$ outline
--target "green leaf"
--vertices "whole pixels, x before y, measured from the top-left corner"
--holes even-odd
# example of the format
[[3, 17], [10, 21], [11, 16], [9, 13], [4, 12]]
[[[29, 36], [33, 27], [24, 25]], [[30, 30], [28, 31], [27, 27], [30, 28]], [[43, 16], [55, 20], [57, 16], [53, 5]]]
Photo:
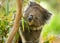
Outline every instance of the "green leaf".
[[24, 32], [24, 20], [22, 16], [22, 26]]
[[6, 15], [10, 14], [9, 13], [9, 2], [10, 1], [6, 0]]
[[45, 43], [49, 43], [49, 39], [48, 41], [43, 42]]

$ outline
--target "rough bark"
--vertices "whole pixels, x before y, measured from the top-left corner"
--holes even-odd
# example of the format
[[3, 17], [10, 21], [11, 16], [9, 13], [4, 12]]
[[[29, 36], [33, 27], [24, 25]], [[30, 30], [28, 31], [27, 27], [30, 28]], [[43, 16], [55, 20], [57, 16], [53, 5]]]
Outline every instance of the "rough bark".
[[19, 22], [22, 16], [22, 0], [16, 0], [17, 4], [17, 12], [14, 23], [12, 30], [9, 35], [6, 42], [4, 43], [11, 43], [14, 37], [16, 32], [18, 31], [19, 26]]

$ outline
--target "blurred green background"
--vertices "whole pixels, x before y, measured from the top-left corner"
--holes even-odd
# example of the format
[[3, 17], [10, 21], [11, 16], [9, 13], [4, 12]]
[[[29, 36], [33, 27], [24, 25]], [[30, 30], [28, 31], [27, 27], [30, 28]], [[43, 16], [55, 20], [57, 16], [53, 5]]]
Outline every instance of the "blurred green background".
[[[0, 43], [4, 43], [5, 42], [7, 37], [8, 37], [9, 33], [12, 29], [13, 24], [16, 12], [16, 6], [17, 8], [16, 0], [0, 0]], [[57, 33], [60, 33], [58, 30], [60, 30], [60, 25], [59, 27], [60, 23], [60, 16], [59, 18], [60, 12], [60, 0], [32, 0], [38, 3], [42, 6], [49, 11], [54, 15], [56, 16], [54, 17], [53, 18], [50, 23], [49, 26], [45, 26], [44, 28], [46, 28], [46, 27], [50, 29], [49, 31], [52, 30], [53, 32], [54, 29], [51, 28], [55, 27], [59, 28], [55, 30], [58, 31], [55, 33], [59, 32]], [[31, 0], [23, 0], [23, 7], [24, 9], [27, 4], [28, 6], [29, 1], [33, 1]], [[44, 36], [47, 36], [45, 35], [49, 33], [47, 32], [48, 33], [44, 32], [49, 30], [46, 29], [44, 30], [43, 30], [42, 34], [43, 32]], [[18, 35], [15, 36], [17, 36], [15, 40], [19, 39], [18, 38]], [[52, 21], [53, 21], [53, 22], [52, 23]], [[55, 23], [56, 23], [56, 24], [55, 25]]]

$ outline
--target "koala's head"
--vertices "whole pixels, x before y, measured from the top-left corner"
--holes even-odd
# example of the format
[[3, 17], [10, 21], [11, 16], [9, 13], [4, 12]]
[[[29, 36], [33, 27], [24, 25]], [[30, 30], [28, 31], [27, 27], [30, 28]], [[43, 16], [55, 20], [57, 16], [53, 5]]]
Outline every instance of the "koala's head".
[[50, 13], [45, 9], [43, 8], [38, 4], [34, 2], [30, 2], [30, 4], [26, 10], [24, 16], [26, 20], [27, 20], [29, 25], [32, 26], [33, 26], [37, 27], [45, 24], [46, 22], [46, 20], [48, 20], [51, 14], [52, 13]]

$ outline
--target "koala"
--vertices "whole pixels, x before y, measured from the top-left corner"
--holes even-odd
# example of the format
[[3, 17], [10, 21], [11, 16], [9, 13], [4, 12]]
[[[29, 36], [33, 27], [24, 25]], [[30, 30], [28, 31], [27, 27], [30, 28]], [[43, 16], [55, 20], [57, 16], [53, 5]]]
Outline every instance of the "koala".
[[[20, 20], [20, 25], [21, 29], [20, 30], [20, 34], [22, 41], [22, 43], [39, 43], [39, 39], [40, 35], [41, 32], [43, 27], [47, 20], [49, 20], [49, 19], [51, 15], [51, 13], [49, 12], [41, 6], [35, 2], [30, 2], [29, 6], [28, 7], [25, 11], [24, 16], [23, 16], [25, 21], [24, 24], [25, 28], [24, 26], [25, 31], [22, 30], [22, 23], [21, 25], [22, 22]], [[29, 29], [28, 31], [26, 24], [26, 20], [29, 27]]]

